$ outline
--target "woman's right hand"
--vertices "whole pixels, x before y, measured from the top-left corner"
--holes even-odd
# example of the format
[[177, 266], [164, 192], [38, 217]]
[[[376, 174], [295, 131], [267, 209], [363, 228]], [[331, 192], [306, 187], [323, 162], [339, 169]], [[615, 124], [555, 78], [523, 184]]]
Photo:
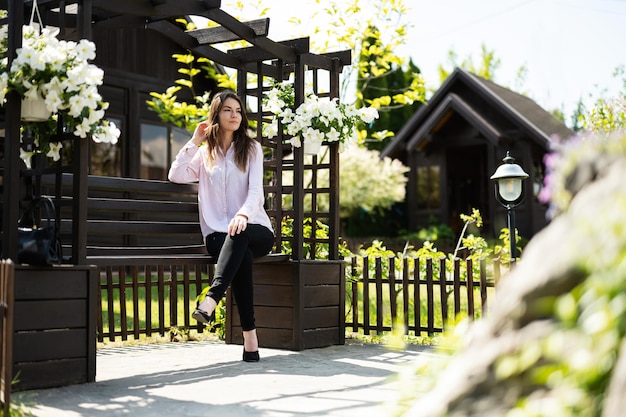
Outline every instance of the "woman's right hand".
[[200, 146], [207, 138], [206, 130], [209, 126], [209, 122], [210, 121], [207, 120], [200, 122], [196, 127], [192, 138], [193, 142], [198, 146]]

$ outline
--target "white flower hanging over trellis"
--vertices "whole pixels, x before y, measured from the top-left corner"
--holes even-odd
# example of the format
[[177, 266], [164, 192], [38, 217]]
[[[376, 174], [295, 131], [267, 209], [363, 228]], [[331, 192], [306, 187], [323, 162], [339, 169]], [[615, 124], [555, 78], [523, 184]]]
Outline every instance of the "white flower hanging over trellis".
[[301, 147], [303, 142], [313, 143], [336, 142], [345, 145], [358, 140], [358, 123], [368, 124], [378, 117], [378, 112], [375, 108], [365, 107], [357, 109], [354, 105], [340, 104], [337, 98], [330, 99], [318, 97], [314, 94], [308, 94], [303, 102], [294, 110], [294, 92], [292, 84], [284, 82], [276, 85], [266, 93], [263, 103], [265, 109], [274, 115], [270, 124], [264, 126], [264, 134], [270, 138], [275, 137], [278, 133], [278, 121], [282, 124], [283, 132], [290, 136], [289, 143], [295, 147]]

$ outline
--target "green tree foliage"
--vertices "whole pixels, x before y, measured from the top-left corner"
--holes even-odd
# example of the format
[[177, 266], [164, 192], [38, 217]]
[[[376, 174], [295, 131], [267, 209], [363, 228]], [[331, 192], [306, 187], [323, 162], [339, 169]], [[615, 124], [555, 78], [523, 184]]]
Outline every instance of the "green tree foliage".
[[580, 130], [585, 130], [600, 133], [606, 133], [626, 129], [626, 78], [624, 65], [616, 69], [614, 73], [614, 77], [621, 77], [622, 83], [622, 90], [614, 97], [605, 97], [603, 93], [596, 100], [593, 106], [588, 110], [584, 108], [580, 109], [578, 113], [578, 125]]
[[583, 100], [580, 98], [576, 104], [576, 108], [573, 111], [572, 115], [570, 117], [570, 122], [569, 124], [574, 131], [579, 132], [583, 130], [583, 123], [585, 112], [585, 106]]
[[369, 126], [364, 126], [366, 133], [366, 146], [370, 149], [382, 150], [389, 143], [389, 138], [403, 126], [424, 101], [424, 90], [422, 78], [419, 68], [410, 59], [406, 69], [387, 58], [393, 55], [388, 46], [383, 46], [380, 33], [376, 27], [369, 26], [360, 51], [358, 66], [359, 72], [357, 83], [357, 107], [371, 105], [379, 109], [379, 118]]

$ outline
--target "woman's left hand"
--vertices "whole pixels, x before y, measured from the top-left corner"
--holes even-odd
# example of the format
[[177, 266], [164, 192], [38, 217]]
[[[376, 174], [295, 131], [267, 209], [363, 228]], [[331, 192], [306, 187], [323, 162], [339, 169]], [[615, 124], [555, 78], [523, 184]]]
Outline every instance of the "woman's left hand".
[[247, 228], [247, 217], [243, 215], [236, 215], [230, 222], [228, 229], [228, 233], [230, 236], [234, 236], [235, 234], [239, 234]]

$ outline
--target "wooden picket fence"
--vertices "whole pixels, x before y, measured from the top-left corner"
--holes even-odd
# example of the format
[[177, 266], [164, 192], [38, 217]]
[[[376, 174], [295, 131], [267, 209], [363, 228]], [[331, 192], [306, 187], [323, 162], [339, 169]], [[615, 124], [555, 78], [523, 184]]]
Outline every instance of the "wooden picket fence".
[[[460, 314], [475, 319], [487, 314], [488, 300], [492, 297], [502, 269], [498, 260], [485, 259], [476, 264], [469, 260], [455, 260], [451, 268], [447, 259], [415, 258], [372, 258], [366, 256], [347, 259], [346, 276], [345, 326], [347, 330], [364, 334], [381, 334], [391, 331], [394, 325], [403, 325], [405, 334], [420, 336], [442, 332], [446, 322]], [[177, 328], [202, 330], [202, 326], [189, 318], [195, 306], [194, 297], [212, 280], [212, 267], [208, 264], [186, 262], [182, 259], [178, 262], [151, 259], [152, 265], [101, 265], [100, 273], [101, 310], [98, 315], [98, 342], [137, 339], [143, 336], [164, 335]]]
[[195, 307], [195, 296], [201, 292], [203, 287], [209, 285], [212, 279], [212, 268], [210, 264], [198, 262], [191, 263], [181, 260], [176, 263], [169, 260], [153, 260], [149, 263], [130, 265], [100, 265], [100, 281], [101, 309], [98, 315], [98, 341], [102, 342], [106, 339], [113, 341], [119, 340], [126, 341], [130, 337], [137, 339], [143, 336], [164, 335], [174, 328], [194, 328], [201, 332], [203, 326], [190, 318], [191, 313]]
[[365, 256], [352, 258], [348, 269], [352, 277], [347, 279], [346, 328], [367, 335], [374, 333], [379, 334], [393, 330], [395, 326], [403, 326], [404, 334], [416, 336], [431, 335], [442, 332], [446, 323], [460, 315], [474, 320], [487, 314], [489, 299], [495, 291], [495, 285], [502, 273], [502, 267], [498, 259], [484, 259], [475, 264], [471, 259], [450, 261], [444, 258], [438, 259], [402, 258], [390, 257], [385, 259], [378, 257], [374, 259]]

